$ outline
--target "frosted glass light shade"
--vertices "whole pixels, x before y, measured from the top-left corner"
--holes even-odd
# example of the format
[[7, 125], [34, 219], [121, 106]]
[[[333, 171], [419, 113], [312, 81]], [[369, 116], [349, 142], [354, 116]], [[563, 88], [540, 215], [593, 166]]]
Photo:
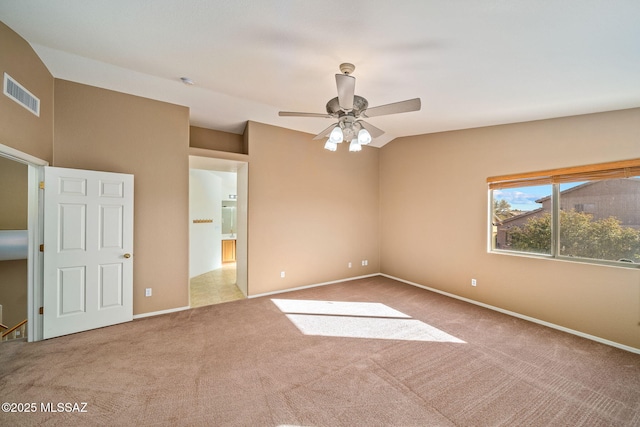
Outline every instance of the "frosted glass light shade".
[[329, 139], [325, 144], [324, 149], [331, 151], [336, 151], [337, 149], [337, 143], [333, 142]]
[[361, 129], [358, 133], [358, 143], [361, 145], [365, 145], [369, 144], [372, 140], [371, 136], [367, 130], [365, 129]]
[[352, 152], [356, 152], [361, 151], [362, 147], [361, 146], [356, 139], [353, 139], [350, 144], [349, 147], [349, 151]]
[[343, 134], [342, 130], [339, 125], [336, 125], [334, 129], [331, 132], [328, 140], [335, 144], [340, 143], [343, 141]]

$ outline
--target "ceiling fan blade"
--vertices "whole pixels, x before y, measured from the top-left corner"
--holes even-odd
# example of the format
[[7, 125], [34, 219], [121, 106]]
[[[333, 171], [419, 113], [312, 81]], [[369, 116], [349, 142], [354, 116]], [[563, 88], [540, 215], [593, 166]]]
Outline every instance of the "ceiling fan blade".
[[369, 123], [362, 120], [358, 120], [358, 123], [360, 123], [362, 127], [368, 131], [372, 138], [375, 138], [380, 136], [385, 133], [384, 131], [374, 126]]
[[330, 137], [329, 136], [329, 135], [333, 129], [338, 123], [334, 123], [328, 127], [314, 137], [313, 140], [317, 140]]
[[364, 117], [373, 117], [392, 114], [416, 111], [420, 110], [421, 104], [420, 98], [417, 98], [409, 100], [368, 108], [361, 114]]
[[333, 117], [332, 115], [325, 113], [315, 113], [293, 112], [288, 112], [280, 111], [278, 116], [287, 117], [310, 117], [329, 118]]
[[335, 75], [338, 94], [339, 105], [342, 109], [347, 110], [353, 109], [354, 96], [355, 86], [355, 78], [346, 74], [337, 74]]

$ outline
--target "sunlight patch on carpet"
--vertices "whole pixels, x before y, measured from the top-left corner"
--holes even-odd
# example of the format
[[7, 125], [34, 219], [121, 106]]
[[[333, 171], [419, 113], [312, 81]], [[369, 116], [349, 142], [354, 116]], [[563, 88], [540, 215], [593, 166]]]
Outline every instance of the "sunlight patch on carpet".
[[303, 334], [308, 335], [359, 338], [461, 343], [465, 342], [447, 333], [385, 305], [380, 303], [298, 300], [272, 299], [274, 303]]
[[351, 316], [383, 317], [400, 318], [409, 318], [411, 317], [384, 304], [378, 303], [354, 302], [307, 300], [275, 299], [271, 300], [285, 313], [315, 314], [326, 315]]

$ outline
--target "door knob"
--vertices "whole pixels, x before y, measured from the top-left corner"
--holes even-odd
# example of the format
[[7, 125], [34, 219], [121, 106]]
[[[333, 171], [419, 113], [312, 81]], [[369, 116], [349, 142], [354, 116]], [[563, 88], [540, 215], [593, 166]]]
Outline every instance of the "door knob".
[[125, 258], [127, 259], [131, 257], [131, 254], [127, 253], [125, 253], [124, 255], [124, 259]]

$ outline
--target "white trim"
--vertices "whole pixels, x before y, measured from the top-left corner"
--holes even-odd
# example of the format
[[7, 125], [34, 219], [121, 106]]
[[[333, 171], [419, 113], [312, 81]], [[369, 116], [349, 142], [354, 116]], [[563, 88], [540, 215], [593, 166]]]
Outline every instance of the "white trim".
[[28, 341], [31, 342], [43, 340], [43, 317], [39, 312], [39, 307], [43, 307], [43, 254], [39, 249], [40, 242], [43, 242], [43, 222], [44, 216], [42, 196], [43, 190], [39, 189], [39, 184], [43, 179], [43, 167], [28, 163], [28, 223], [29, 243], [27, 297]]
[[640, 349], [632, 347], [578, 331], [538, 319], [480, 302], [453, 294], [406, 280], [389, 275], [381, 273], [379, 275], [440, 294], [479, 306], [508, 315], [535, 323], [554, 329], [614, 347], [633, 353], [640, 354]]
[[171, 309], [162, 310], [153, 312], [144, 313], [132, 316], [134, 320], [149, 317], [177, 312], [187, 310], [192, 308], [189, 306], [182, 306], [184, 307], [180, 307]]
[[32, 164], [34, 166], [47, 166], [50, 164], [46, 161], [22, 152], [6, 145], [0, 144], [0, 152], [3, 156], [22, 163]]
[[315, 284], [302, 286], [298, 287], [279, 290], [265, 293], [248, 296], [248, 298], [255, 298], [267, 296], [289, 292], [311, 288], [316, 287], [339, 283], [360, 279], [366, 278], [373, 277], [380, 275], [379, 273], [372, 274], [354, 277], [332, 281], [319, 283]]

